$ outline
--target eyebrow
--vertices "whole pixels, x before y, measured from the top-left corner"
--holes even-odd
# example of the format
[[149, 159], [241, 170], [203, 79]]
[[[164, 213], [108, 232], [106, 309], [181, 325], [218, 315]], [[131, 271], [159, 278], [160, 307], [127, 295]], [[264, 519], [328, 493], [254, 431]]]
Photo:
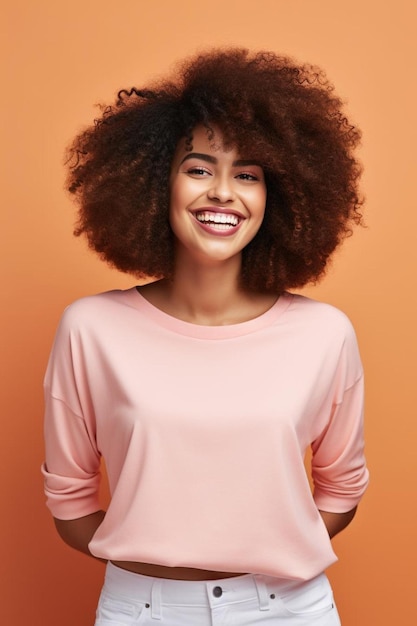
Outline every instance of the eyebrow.
[[[205, 161], [209, 163], [216, 164], [218, 163], [218, 159], [210, 155], [202, 153], [189, 153], [181, 160], [180, 165], [181, 165], [187, 160], [194, 158]], [[232, 166], [234, 167], [247, 166], [252, 165], [256, 165], [261, 167], [259, 163], [255, 161], [251, 160], [240, 160], [233, 161]]]

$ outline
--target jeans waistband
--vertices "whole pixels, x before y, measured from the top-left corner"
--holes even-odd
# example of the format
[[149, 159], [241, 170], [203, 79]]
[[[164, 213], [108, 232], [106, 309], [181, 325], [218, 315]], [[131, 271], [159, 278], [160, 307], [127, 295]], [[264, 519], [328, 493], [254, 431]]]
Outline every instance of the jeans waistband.
[[120, 568], [109, 562], [107, 566], [104, 588], [110, 593], [124, 597], [137, 602], [148, 603], [152, 608], [152, 617], [158, 619], [162, 605], [210, 606], [211, 608], [252, 599], [258, 599], [260, 610], [268, 610], [271, 594], [279, 595], [307, 584], [305, 581], [282, 579], [261, 575], [246, 574], [241, 576], [215, 580], [199, 581], [189, 581], [155, 578], [134, 573]]

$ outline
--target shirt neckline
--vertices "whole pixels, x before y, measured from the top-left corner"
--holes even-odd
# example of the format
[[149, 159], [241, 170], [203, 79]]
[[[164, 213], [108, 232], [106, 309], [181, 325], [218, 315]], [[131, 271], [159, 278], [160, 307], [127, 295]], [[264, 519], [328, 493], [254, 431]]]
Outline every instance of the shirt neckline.
[[155, 323], [171, 332], [199, 339], [227, 339], [244, 335], [256, 332], [273, 324], [283, 312], [287, 309], [291, 302], [293, 297], [290, 293], [284, 292], [270, 308], [262, 314], [249, 320], [235, 324], [216, 326], [199, 325], [181, 320], [166, 313], [152, 304], [140, 293], [136, 287], [127, 290], [127, 294], [129, 295], [132, 305]]

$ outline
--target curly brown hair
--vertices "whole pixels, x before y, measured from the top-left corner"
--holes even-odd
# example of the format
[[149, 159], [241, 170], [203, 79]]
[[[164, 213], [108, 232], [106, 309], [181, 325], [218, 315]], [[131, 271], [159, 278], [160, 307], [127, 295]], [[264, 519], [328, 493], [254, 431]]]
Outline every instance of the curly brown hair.
[[220, 129], [226, 144], [235, 146], [241, 154], [259, 162], [264, 169], [267, 187], [267, 201], [264, 221], [258, 233], [243, 251], [241, 280], [244, 288], [253, 291], [279, 292], [317, 280], [323, 273], [330, 255], [345, 236], [350, 234], [353, 223], [361, 223], [360, 207], [363, 202], [357, 190], [361, 167], [352, 154], [360, 139], [360, 131], [347, 121], [341, 101], [321, 69], [314, 66], [296, 64], [292, 59], [269, 52], [252, 53], [245, 49], [235, 48], [209, 51], [182, 62], [171, 79], [157, 82], [144, 89], [121, 90], [114, 105], [102, 109], [101, 118], [75, 138], [67, 153], [69, 168], [68, 188], [79, 201], [79, 217], [75, 235], [86, 234], [90, 246], [114, 267], [141, 277], [171, 277], [174, 265], [174, 239], [169, 223], [169, 180], [171, 164], [178, 142], [186, 137], [186, 146], [192, 150], [193, 128], [202, 124], [208, 129], [209, 137], [213, 138], [213, 126]]

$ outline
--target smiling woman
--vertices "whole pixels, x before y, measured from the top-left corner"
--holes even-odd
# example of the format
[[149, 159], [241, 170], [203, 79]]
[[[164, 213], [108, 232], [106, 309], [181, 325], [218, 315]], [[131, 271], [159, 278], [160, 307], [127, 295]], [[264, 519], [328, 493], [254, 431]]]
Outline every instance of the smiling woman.
[[[347, 318], [334, 308], [287, 292], [322, 275], [331, 252], [360, 218], [357, 185], [360, 169], [352, 154], [360, 133], [346, 121], [340, 102], [321, 71], [273, 54], [236, 49], [206, 53], [184, 63], [172, 80], [144, 89], [121, 90], [115, 106], [105, 108], [101, 119], [77, 137], [69, 150], [69, 188], [80, 204], [77, 234], [86, 233], [90, 244], [106, 261], [122, 270], [154, 279], [144, 285], [81, 299], [67, 308], [58, 330], [45, 379], [46, 415], [46, 460], [43, 466], [48, 503], [62, 538], [73, 547], [108, 563], [97, 613], [96, 626], [151, 624], [193, 626], [266, 624], [334, 626], [341, 624], [324, 570], [336, 559], [329, 539], [351, 522], [369, 478], [363, 454], [363, 374], [354, 332]], [[105, 460], [112, 496], [107, 512], [100, 511], [97, 498], [101, 456]], [[303, 462], [307, 447], [312, 447], [312, 494]]]

